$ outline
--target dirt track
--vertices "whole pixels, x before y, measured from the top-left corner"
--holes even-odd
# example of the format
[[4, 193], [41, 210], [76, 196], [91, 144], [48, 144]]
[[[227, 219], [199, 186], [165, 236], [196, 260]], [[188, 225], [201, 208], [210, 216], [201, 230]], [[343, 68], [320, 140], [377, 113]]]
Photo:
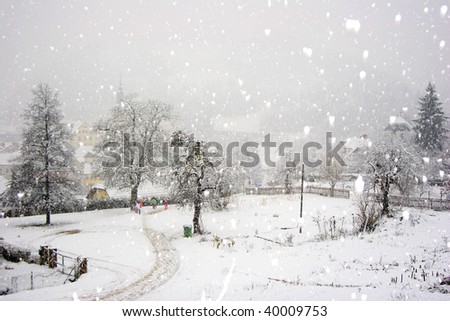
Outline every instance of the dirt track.
[[130, 301], [139, 300], [142, 296], [163, 284], [173, 277], [179, 267], [179, 258], [176, 250], [163, 234], [148, 227], [147, 223], [146, 216], [161, 212], [162, 210], [144, 212], [142, 222], [144, 231], [154, 249], [156, 259], [154, 264], [149, 272], [143, 277], [135, 281], [125, 288], [110, 292], [103, 296], [99, 296], [99, 300], [125, 300]]

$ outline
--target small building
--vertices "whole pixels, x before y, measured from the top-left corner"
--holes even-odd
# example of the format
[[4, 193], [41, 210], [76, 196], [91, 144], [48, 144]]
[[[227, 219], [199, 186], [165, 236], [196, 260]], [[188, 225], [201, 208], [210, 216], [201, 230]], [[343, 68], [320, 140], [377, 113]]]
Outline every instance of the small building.
[[92, 200], [107, 199], [110, 197], [108, 193], [105, 188], [101, 185], [93, 185], [86, 197], [88, 200]]
[[77, 148], [81, 146], [95, 146], [98, 141], [98, 134], [95, 129], [90, 126], [85, 122], [78, 121], [69, 125], [71, 131], [73, 135], [71, 143], [74, 148]]
[[388, 126], [385, 129], [385, 131], [390, 131], [394, 133], [401, 132], [410, 132], [413, 130], [413, 126], [406, 121], [403, 117], [399, 116], [391, 116], [390, 119]]

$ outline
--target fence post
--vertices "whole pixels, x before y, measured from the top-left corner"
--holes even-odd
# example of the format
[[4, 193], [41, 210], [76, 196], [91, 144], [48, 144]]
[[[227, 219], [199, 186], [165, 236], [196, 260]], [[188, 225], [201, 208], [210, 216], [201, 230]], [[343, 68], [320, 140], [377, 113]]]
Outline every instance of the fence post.
[[38, 252], [39, 253], [40, 261], [40, 265], [48, 264], [48, 246], [40, 246], [40, 248]]
[[88, 272], [88, 262], [87, 258], [84, 258], [82, 261], [82, 266], [81, 264], [82, 269], [81, 270], [81, 274], [84, 274]]
[[49, 248], [48, 251], [48, 264], [49, 268], [56, 268], [57, 266], [57, 249], [55, 248]]
[[87, 273], [87, 259], [85, 258], [81, 259], [81, 257], [77, 257], [76, 261], [75, 272], [75, 279], [77, 279], [83, 274]]
[[33, 271], [31, 271], [31, 290], [34, 290], [34, 284]]
[[13, 276], [12, 278], [11, 276], [11, 288], [13, 293], [19, 292], [18, 291], [18, 278], [17, 276]]

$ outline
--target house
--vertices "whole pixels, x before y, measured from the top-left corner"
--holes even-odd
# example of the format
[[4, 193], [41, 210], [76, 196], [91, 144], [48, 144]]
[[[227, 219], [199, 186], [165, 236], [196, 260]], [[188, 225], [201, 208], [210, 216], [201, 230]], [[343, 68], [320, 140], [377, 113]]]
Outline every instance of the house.
[[93, 165], [97, 156], [96, 157], [95, 151], [93, 146], [81, 145], [75, 151], [76, 167], [80, 174], [80, 180], [82, 187], [85, 192], [89, 190], [93, 185], [97, 184], [100, 180], [95, 174], [93, 170]]
[[348, 138], [343, 148], [343, 158], [347, 165], [346, 173], [344, 175], [347, 180], [351, 180], [356, 179], [357, 175], [361, 170], [361, 164], [365, 163], [369, 151], [373, 143], [368, 137], [365, 133], [361, 137]]
[[89, 200], [109, 199], [109, 195], [105, 188], [102, 185], [98, 184], [99, 185], [94, 185], [89, 191], [86, 197]]
[[388, 131], [390, 131], [394, 133], [401, 132], [412, 132], [413, 130], [413, 126], [406, 121], [403, 117], [399, 116], [391, 116], [390, 119], [388, 126], [383, 130]]
[[78, 121], [69, 125], [71, 131], [73, 136], [71, 143], [74, 148], [77, 148], [81, 146], [95, 146], [98, 141], [98, 134], [95, 129], [90, 126], [85, 122]]

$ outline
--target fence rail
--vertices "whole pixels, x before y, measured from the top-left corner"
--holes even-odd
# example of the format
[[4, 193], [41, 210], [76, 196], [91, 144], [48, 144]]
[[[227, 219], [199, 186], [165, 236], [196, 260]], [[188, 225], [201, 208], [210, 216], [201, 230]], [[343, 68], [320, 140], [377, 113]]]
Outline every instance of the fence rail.
[[87, 258], [75, 257], [60, 253], [56, 248], [50, 248], [47, 246], [41, 246], [39, 252], [41, 265], [47, 264], [49, 268], [55, 269], [61, 273], [68, 276], [64, 282], [65, 284], [68, 280], [72, 282], [77, 280], [82, 274], [87, 273]]
[[[32, 290], [43, 288], [60, 284], [63, 281], [57, 276], [62, 274], [55, 271], [51, 274], [45, 273], [37, 273], [32, 271], [28, 274], [5, 276], [0, 279], [0, 295], [6, 295], [15, 293], [23, 291]], [[59, 274], [57, 275], [53, 273], [55, 273]]]
[[[392, 204], [396, 206], [403, 206], [419, 208], [424, 208], [438, 210], [450, 210], [450, 200], [443, 198], [433, 198], [429, 197], [425, 198], [415, 197], [406, 197], [395, 195], [390, 195], [389, 199]], [[351, 191], [347, 189], [335, 188], [333, 193], [330, 188], [311, 186], [306, 186], [303, 191], [306, 193], [315, 194], [329, 197], [334, 193], [334, 197], [350, 199]], [[244, 192], [248, 195], [271, 195], [288, 194], [285, 188], [281, 187], [262, 187], [256, 188], [246, 188]], [[291, 190], [291, 194], [301, 194], [301, 187], [293, 187]], [[378, 200], [381, 200], [381, 194], [373, 193], [368, 194]]]
[[[260, 188], [254, 187], [256, 188], [246, 188], [244, 192], [248, 195], [252, 194], [255, 195], [271, 195], [288, 194], [286, 189], [283, 187], [258, 187]], [[313, 186], [305, 186], [303, 190], [305, 194], [306, 193], [316, 194], [324, 196], [331, 196], [333, 193], [330, 188], [319, 187]], [[350, 198], [350, 190], [338, 188], [334, 188], [334, 197], [345, 198]], [[291, 187], [291, 194], [301, 194], [301, 187]]]

